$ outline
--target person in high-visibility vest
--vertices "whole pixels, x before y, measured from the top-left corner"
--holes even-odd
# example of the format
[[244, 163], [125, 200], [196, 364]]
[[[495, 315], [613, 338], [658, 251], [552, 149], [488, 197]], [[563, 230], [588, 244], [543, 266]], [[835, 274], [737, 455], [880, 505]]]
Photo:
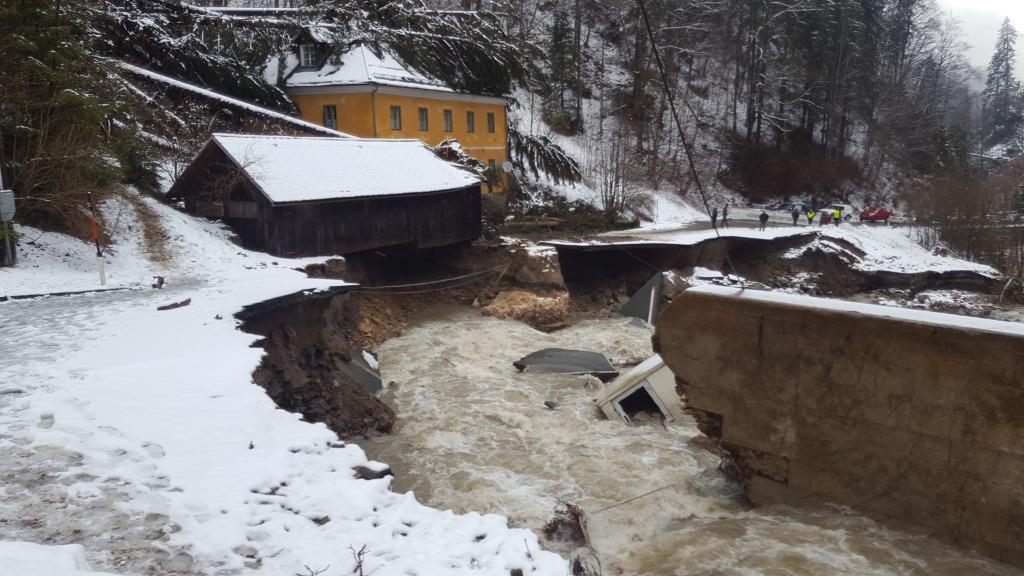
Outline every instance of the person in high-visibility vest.
[[832, 211], [832, 216], [833, 224], [837, 226], [839, 226], [842, 216], [841, 211], [837, 209], [836, 209]]

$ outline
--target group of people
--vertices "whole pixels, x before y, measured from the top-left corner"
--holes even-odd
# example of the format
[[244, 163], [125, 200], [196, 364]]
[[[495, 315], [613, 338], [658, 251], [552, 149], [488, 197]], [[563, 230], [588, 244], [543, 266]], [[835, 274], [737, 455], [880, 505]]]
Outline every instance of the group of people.
[[[723, 207], [721, 214], [721, 227], [728, 227], [729, 205], [727, 202]], [[717, 228], [719, 215], [718, 207], [717, 206], [712, 209], [711, 216], [711, 222], [713, 228]]]
[[[840, 224], [843, 218], [841, 210], [837, 209], [816, 211], [812, 209], [806, 212], [806, 216], [808, 225], [812, 225], [816, 215], [819, 219], [819, 226], [826, 225], [832, 223], [837, 226]], [[798, 224], [800, 213], [798, 209], [794, 208], [791, 215], [792, 215], [794, 226]]]
[[[804, 213], [808, 225], [813, 225], [816, 216], [818, 217], [820, 226], [832, 223], [838, 227], [843, 218], [842, 212], [838, 209], [829, 210], [825, 209], [818, 211], [811, 209]], [[711, 222], [713, 228], [724, 227], [728, 227], [729, 205], [727, 202], [721, 210], [721, 219], [719, 225], [719, 210], [717, 206], [713, 208], [710, 214]], [[759, 230], [764, 231], [770, 219], [769, 213], [763, 208], [758, 216]], [[799, 224], [801, 213], [800, 209], [796, 206], [792, 208], [791, 215], [794, 227]]]

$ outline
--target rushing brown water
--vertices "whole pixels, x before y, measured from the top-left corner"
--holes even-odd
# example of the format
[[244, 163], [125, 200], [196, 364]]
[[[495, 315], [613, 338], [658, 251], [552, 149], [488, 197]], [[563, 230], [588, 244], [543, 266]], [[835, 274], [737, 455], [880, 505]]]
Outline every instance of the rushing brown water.
[[[590, 534], [605, 574], [767, 575], [880, 574], [948, 575], [1021, 574], [1016, 569], [926, 538], [887, 529], [847, 509], [798, 510], [782, 507], [748, 508], [737, 487], [718, 470], [718, 458], [687, 442], [699, 433], [693, 421], [635, 426], [602, 418], [592, 399], [596, 391], [578, 377], [518, 374], [511, 362], [542, 347], [562, 347], [604, 352], [614, 363], [634, 364], [651, 355], [650, 330], [623, 319], [591, 320], [553, 334], [540, 333], [518, 322], [481, 317], [472, 311], [447, 311], [381, 346], [380, 357], [383, 380], [397, 383], [384, 398], [398, 412], [399, 426], [393, 435], [363, 443], [368, 455], [393, 466], [395, 491], [412, 491], [426, 504], [459, 512], [474, 511], [507, 515], [511, 524], [540, 530], [560, 500], [578, 504], [588, 513]], [[616, 508], [600, 511], [614, 504], [663, 487], [661, 491]], [[578, 553], [571, 545], [555, 542], [548, 547], [567, 555]], [[547, 409], [545, 401], [557, 402], [557, 410]]]

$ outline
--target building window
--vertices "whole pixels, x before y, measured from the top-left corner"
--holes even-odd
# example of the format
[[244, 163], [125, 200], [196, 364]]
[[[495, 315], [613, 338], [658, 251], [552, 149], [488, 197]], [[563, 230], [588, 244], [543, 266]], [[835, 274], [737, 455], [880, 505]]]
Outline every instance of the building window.
[[467, 126], [466, 130], [469, 134], [475, 132], [475, 111], [466, 111], [466, 122]]
[[453, 132], [453, 114], [451, 109], [443, 109], [444, 129], [445, 132]]
[[418, 108], [419, 130], [423, 132], [428, 131], [428, 108]]
[[391, 130], [402, 130], [401, 107], [393, 104], [390, 108], [391, 126]]
[[337, 118], [336, 105], [323, 105], [323, 125], [328, 128], [333, 129], [337, 129]]
[[495, 131], [495, 116], [493, 112], [488, 112], [486, 117], [487, 127], [487, 132], [493, 134]]
[[317, 64], [317, 55], [316, 46], [313, 44], [301, 44], [299, 48], [300, 66], [304, 68], [314, 68]]

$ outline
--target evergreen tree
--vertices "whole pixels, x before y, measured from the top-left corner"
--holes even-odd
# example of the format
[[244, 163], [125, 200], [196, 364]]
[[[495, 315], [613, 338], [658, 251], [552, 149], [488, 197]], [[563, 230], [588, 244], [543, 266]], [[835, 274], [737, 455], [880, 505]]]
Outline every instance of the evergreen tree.
[[115, 111], [115, 96], [107, 91], [107, 71], [89, 53], [83, 40], [87, 37], [85, 23], [75, 16], [85, 0], [6, 0], [0, 9], [0, 167], [5, 173], [5, 183], [15, 191], [20, 222], [81, 233], [86, 232], [82, 209], [86, 202], [86, 192], [101, 193], [117, 180], [118, 172], [112, 163], [109, 143], [101, 134], [100, 125]]
[[1020, 86], [1014, 76], [1015, 58], [1015, 47], [1018, 34], [1008, 18], [1003, 23], [998, 34], [995, 50], [988, 66], [986, 86], [983, 92], [984, 118], [986, 130], [992, 143], [1001, 142], [1014, 133], [1021, 122]]
[[[574, 66], [573, 32], [570, 26], [568, 13], [559, 7], [554, 13], [547, 50], [549, 67], [544, 88], [546, 93], [544, 110], [545, 120], [555, 128], [569, 132], [575, 115], [574, 110], [567, 109], [566, 92], [572, 89], [575, 75]], [[575, 107], [575, 96], [571, 105]]]

